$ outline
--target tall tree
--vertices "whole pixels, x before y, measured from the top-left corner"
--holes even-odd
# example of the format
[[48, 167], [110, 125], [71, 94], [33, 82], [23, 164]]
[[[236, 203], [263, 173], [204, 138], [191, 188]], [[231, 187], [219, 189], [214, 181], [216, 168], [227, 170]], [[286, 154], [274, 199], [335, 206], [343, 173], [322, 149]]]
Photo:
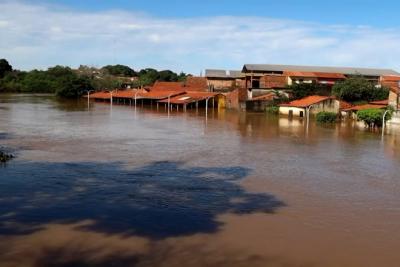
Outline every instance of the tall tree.
[[0, 78], [3, 78], [4, 76], [7, 72], [11, 72], [12, 71], [12, 67], [6, 59], [0, 59]]

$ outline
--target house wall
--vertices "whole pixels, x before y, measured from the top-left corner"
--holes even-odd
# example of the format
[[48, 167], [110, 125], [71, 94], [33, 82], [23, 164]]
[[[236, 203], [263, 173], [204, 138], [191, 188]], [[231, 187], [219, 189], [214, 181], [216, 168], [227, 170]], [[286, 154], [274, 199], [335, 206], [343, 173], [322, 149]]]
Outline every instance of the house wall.
[[288, 107], [283, 106], [279, 107], [279, 114], [289, 116], [290, 111], [294, 112], [293, 113], [293, 116], [298, 117], [300, 117], [302, 111], [303, 113], [303, 118], [306, 114], [306, 110], [305, 108], [289, 107]]
[[[333, 99], [329, 99], [316, 104], [313, 104], [311, 109], [310, 110], [310, 114], [316, 114], [321, 111], [338, 113], [339, 111], [340, 104], [338, 100]], [[282, 115], [289, 115], [290, 110], [294, 111], [293, 112], [293, 116], [300, 116], [300, 112], [303, 111], [303, 116], [307, 116], [306, 115], [307, 108], [290, 107], [282, 106], [279, 109], [279, 113]]]
[[237, 89], [229, 93], [227, 93], [225, 94], [226, 98], [225, 103], [225, 107], [229, 109], [239, 109], [239, 89]]
[[310, 114], [317, 114], [317, 113], [322, 111], [338, 113], [340, 108], [340, 104], [338, 100], [334, 99], [328, 99], [326, 100], [316, 104], [312, 105], [312, 107], [310, 110]]
[[398, 97], [396, 93], [392, 91], [390, 91], [389, 94], [389, 105], [395, 108], [396, 109], [397, 109], [398, 103]]

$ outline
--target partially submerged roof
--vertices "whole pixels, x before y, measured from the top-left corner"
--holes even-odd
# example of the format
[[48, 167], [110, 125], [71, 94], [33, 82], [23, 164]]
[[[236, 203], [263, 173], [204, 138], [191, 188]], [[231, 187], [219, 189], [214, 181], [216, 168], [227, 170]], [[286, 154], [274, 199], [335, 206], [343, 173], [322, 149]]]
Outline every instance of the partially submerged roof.
[[167, 99], [160, 100], [159, 102], [163, 103], [167, 103], [168, 101], [172, 104], [186, 104], [204, 100], [208, 98], [212, 98], [220, 94], [216, 93], [208, 92], [188, 91], [183, 94], [170, 98], [169, 100]]
[[284, 65], [262, 64], [245, 64], [243, 68], [242, 72], [249, 72], [253, 71], [260, 72], [272, 72], [276, 71], [277, 72], [292, 71], [309, 72], [332, 73], [338, 73], [346, 75], [353, 75], [358, 74], [366, 76], [372, 76], [395, 75], [400, 76], [400, 73], [397, 72], [391, 69], [385, 69], [365, 68], [343, 67], [337, 67], [315, 66], [310, 66], [288, 65]]
[[304, 98], [296, 100], [290, 102], [285, 104], [281, 104], [280, 106], [292, 107], [296, 107], [303, 108], [308, 107], [315, 104], [322, 102], [329, 99], [334, 99], [333, 97], [327, 96], [311, 95], [313, 96], [308, 96]]
[[353, 106], [347, 109], [343, 109], [346, 111], [357, 111], [369, 109], [383, 109], [387, 107], [387, 105], [368, 104], [362, 104], [364, 105], [359, 105]]
[[[102, 91], [98, 92], [95, 92], [89, 95], [89, 98], [94, 99], [111, 99], [111, 93], [107, 91]], [[88, 97], [86, 96], [88, 95], [84, 96], [84, 97]]]
[[157, 91], [144, 92], [139, 94], [139, 97], [143, 99], [149, 99], [158, 100], [165, 99], [169, 97], [171, 98], [172, 97], [186, 93], [185, 92], [180, 90], [176, 91], [169, 91], [163, 90], [159, 91], [155, 90]]
[[250, 101], [269, 101], [274, 100], [274, 99], [276, 96], [276, 94], [272, 92], [262, 95], [257, 96], [252, 98]]
[[241, 71], [235, 70], [230, 70], [212, 69], [206, 69], [205, 72], [205, 76], [208, 78], [229, 78], [233, 79], [236, 78], [240, 78], [243, 76]]

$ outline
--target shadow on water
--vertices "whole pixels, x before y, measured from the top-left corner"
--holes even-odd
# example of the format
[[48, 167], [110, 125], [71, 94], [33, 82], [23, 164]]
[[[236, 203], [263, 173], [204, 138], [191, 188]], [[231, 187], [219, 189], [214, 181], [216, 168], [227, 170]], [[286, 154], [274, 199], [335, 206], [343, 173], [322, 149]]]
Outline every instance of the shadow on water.
[[0, 234], [7, 235], [31, 233], [40, 229], [41, 225], [51, 223], [72, 223], [91, 219], [94, 223], [88, 226], [84, 226], [86, 230], [108, 233], [142, 236], [155, 239], [199, 233], [212, 233], [217, 231], [221, 225], [216, 216], [225, 213], [243, 214], [257, 212], [273, 213], [277, 208], [284, 206], [283, 202], [268, 194], [247, 192], [237, 182], [247, 176], [251, 170], [241, 167], [189, 167], [180, 162], [167, 162], [155, 162], [145, 166], [133, 169], [126, 169], [121, 163], [60, 163], [14, 162], [0, 172]]

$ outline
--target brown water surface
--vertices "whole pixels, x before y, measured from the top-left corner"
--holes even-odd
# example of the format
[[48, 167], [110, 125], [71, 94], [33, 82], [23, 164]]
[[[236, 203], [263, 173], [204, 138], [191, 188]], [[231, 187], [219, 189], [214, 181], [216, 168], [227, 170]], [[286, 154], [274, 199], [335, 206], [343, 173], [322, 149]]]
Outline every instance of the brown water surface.
[[231, 266], [394, 266], [400, 264], [400, 131], [392, 127], [382, 139], [380, 133], [365, 130], [362, 125], [350, 122], [329, 126], [316, 125], [313, 121], [307, 131], [304, 121], [231, 111], [209, 111], [206, 119], [204, 111], [173, 112], [168, 116], [163, 110], [97, 103], [91, 103], [89, 109], [85, 101], [58, 101], [51, 96], [1, 95], [0, 100], [0, 146], [17, 155], [16, 159], [0, 167], [0, 266]]

